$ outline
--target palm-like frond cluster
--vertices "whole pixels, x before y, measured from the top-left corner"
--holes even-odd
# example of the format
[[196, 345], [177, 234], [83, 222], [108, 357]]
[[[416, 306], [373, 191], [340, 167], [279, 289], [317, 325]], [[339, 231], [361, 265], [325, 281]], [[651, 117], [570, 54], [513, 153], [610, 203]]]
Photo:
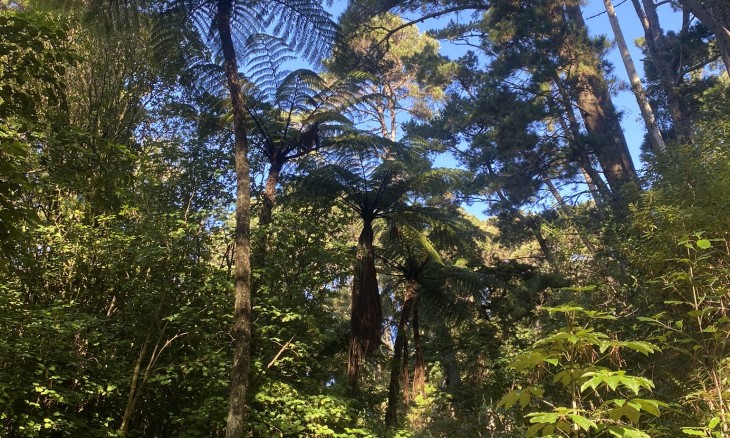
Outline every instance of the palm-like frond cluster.
[[[418, 143], [406, 144], [384, 142], [382, 138], [361, 134], [360, 142], [330, 155], [331, 162], [326, 162], [312, 170], [303, 182], [302, 191], [326, 197], [354, 214], [362, 225], [352, 288], [352, 302], [349, 376], [352, 389], [356, 388], [361, 362], [374, 351], [381, 341], [382, 306], [378, 283], [378, 260], [391, 278], [401, 277], [410, 295], [407, 307], [404, 300], [402, 309], [412, 309], [416, 300], [417, 289], [436, 290], [436, 295], [445, 298], [451, 286], [462, 284], [450, 265], [445, 263], [441, 254], [445, 251], [455, 253], [468, 247], [475, 247], [482, 236], [474, 225], [461, 216], [454, 206], [426, 205], [431, 200], [448, 194], [465, 175], [458, 170], [434, 168], [419, 150]], [[479, 274], [471, 277], [474, 294], [478, 294]], [[405, 360], [406, 352], [397, 351], [399, 360]], [[396, 291], [395, 283], [391, 283], [386, 290]], [[367, 139], [372, 139], [375, 146], [364, 143]], [[403, 340], [397, 341], [397, 348], [402, 348]], [[408, 314], [402, 310], [402, 318], [409, 318]], [[462, 278], [469, 275], [461, 272]], [[379, 239], [381, 246], [375, 245]], [[399, 325], [405, 327], [406, 321]]]

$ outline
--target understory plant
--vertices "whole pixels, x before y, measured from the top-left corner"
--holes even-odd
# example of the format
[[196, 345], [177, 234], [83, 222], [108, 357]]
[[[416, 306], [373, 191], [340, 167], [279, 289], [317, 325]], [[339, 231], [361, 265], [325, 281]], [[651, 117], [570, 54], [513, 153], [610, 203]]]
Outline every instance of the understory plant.
[[650, 397], [654, 384], [650, 378], [627, 373], [624, 352], [648, 355], [660, 350], [657, 346], [644, 340], [620, 341], [612, 334], [599, 330], [602, 323], [615, 322], [618, 318], [605, 312], [589, 310], [577, 305], [567, 304], [556, 307], [545, 308], [551, 319], [560, 320], [560, 326], [537, 341], [526, 351], [515, 358], [510, 366], [522, 376], [498, 404], [498, 408], [521, 410], [528, 424], [516, 426], [520, 435], [530, 437], [612, 437], [647, 438], [651, 436], [652, 424], [666, 404]]

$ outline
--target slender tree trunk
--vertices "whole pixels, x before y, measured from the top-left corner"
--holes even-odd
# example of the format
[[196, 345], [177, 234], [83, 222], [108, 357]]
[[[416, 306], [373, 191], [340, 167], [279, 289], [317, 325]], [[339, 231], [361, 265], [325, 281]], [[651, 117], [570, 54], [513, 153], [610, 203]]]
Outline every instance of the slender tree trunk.
[[533, 223], [520, 212], [518, 210], [516, 213], [517, 218], [528, 226], [532, 230], [534, 235], [545, 258], [548, 263], [555, 271], [559, 270], [556, 260], [553, 256], [548, 244], [541, 231], [539, 225], [531, 224]]
[[413, 397], [425, 397], [426, 370], [422, 347], [422, 342], [420, 334], [420, 321], [417, 302], [415, 300], [413, 314], [413, 327], [414, 350], [415, 360], [412, 391], [413, 393]]
[[395, 142], [397, 138], [397, 112], [395, 99], [391, 101], [389, 101], [390, 126], [389, 135], [389, 139], [393, 142]]
[[[141, 374], [142, 363], [147, 355], [151, 343], [153, 332], [159, 321], [166, 295], [164, 292], [161, 297], [154, 315], [148, 329], [137, 359], [134, 368], [127, 401], [123, 415], [122, 423], [119, 432], [119, 436], [123, 438], [127, 436], [129, 428], [139, 397], [142, 385], [139, 385], [139, 378]], [[154, 358], [154, 354], [150, 361]], [[142, 381], [146, 381], [145, 377]]]
[[[509, 200], [504, 194], [501, 189], [497, 189], [495, 193], [499, 198], [507, 207], [512, 215], [527, 226], [533, 233], [544, 255], [545, 259], [554, 271], [559, 271], [557, 263], [553, 256], [548, 244], [541, 231], [539, 225], [530, 220], [517, 208], [512, 205]], [[490, 174], [494, 175], [494, 172], [491, 166], [486, 166]]]
[[391, 371], [388, 395], [388, 402], [385, 417], [385, 423], [387, 427], [393, 428], [397, 427], [397, 412], [400, 401], [401, 389], [408, 391], [406, 386], [401, 387], [402, 374], [404, 367], [404, 360], [408, 351], [404, 348], [407, 344], [407, 324], [411, 314], [414, 305], [415, 293], [415, 282], [408, 281], [406, 288], [406, 292], [398, 326], [394, 348], [394, 355], [391, 364]]
[[548, 189], [558, 203], [560, 209], [567, 218], [568, 218], [575, 228], [582, 242], [586, 248], [591, 254], [595, 254], [595, 249], [588, 239], [576, 223], [573, 213], [568, 206], [557, 188], [547, 176], [543, 176], [543, 180], [544, 180]]
[[380, 126], [381, 136], [384, 138], [389, 138], [389, 133], [388, 124], [386, 120], [385, 110], [385, 106], [379, 102], [375, 102], [375, 110], [377, 117], [378, 122]]
[[657, 153], [663, 153], [666, 149], [666, 145], [660, 132], [652, 109], [649, 103], [644, 89], [630, 53], [627, 45], [614, 8], [611, 0], [604, 0], [604, 3], [620, 54], [628, 74], [632, 88], [646, 126], [649, 135], [650, 143], [653, 149]]
[[656, 4], [651, 0], [631, 0], [642, 25], [644, 32], [646, 44], [652, 64], [653, 63], [666, 97], [666, 102], [673, 124], [676, 135], [680, 140], [689, 138], [690, 133], [689, 129], [688, 118], [681, 105], [681, 99], [677, 92], [676, 87], [681, 79], [670, 55], [660, 23]]
[[[595, 53], [586, 54], [590, 68], [581, 68], [576, 72], [577, 87], [575, 97], [588, 133], [593, 137], [591, 143], [617, 204], [624, 204], [624, 200], [620, 193], [627, 184], [637, 181], [637, 176], [624, 134], [607, 85], [600, 70], [600, 63]], [[567, 6], [566, 11], [570, 21], [575, 24], [580, 37], [588, 38], [587, 30], [579, 6]]]
[[572, 217], [572, 213], [569, 209], [563, 197], [559, 191], [550, 178], [546, 175], [542, 175], [542, 178], [554, 198], [557, 202], [559, 207], [566, 217]]
[[151, 342], [152, 332], [152, 327], [150, 327], [143, 343], [136, 361], [129, 392], [126, 406], [124, 412], [122, 422], [119, 431], [119, 437], [123, 438], [127, 437], [130, 424], [135, 410], [135, 406], [137, 399], [137, 387], [141, 371], [142, 363], [147, 354]]
[[[595, 183], [596, 179], [585, 167], [581, 166], [581, 171], [585, 180], [589, 190], [599, 211], [603, 211], [603, 201], [599, 191], [598, 187]], [[602, 182], [599, 177], [598, 181]]]
[[527, 226], [533, 233], [536, 239], [545, 259], [552, 268], [556, 273], [559, 269], [557, 262], [554, 257], [546, 239], [544, 238], [539, 225], [530, 220], [521, 212], [515, 208], [511, 208], [513, 214], [516, 218]]
[[245, 421], [247, 410], [247, 391], [249, 383], [250, 363], [251, 318], [250, 211], [250, 182], [247, 132], [245, 122], [245, 108], [238, 70], [237, 60], [231, 32], [232, 0], [218, 0], [215, 23], [219, 36], [224, 59], [224, 68], [233, 109], [235, 170], [236, 176], [236, 202], [234, 239], [235, 243], [234, 256], [235, 270], [234, 287], [235, 291], [234, 310], [234, 319], [232, 332], [234, 351], [234, 358], [231, 376], [231, 387], [226, 432], [226, 438], [240, 438], [244, 436], [246, 428]]
[[719, 50], [721, 58], [729, 75], [730, 75], [730, 29], [714, 16], [696, 0], [680, 0], [680, 3], [701, 21], [711, 32], [715, 34], [717, 46]]
[[381, 341], [382, 331], [382, 310], [378, 288], [374, 249], [374, 234], [372, 226], [372, 219], [364, 218], [363, 227], [358, 243], [358, 250], [352, 290], [351, 329], [348, 368], [348, 376], [351, 392], [356, 393], [360, 366], [365, 358], [377, 348]]

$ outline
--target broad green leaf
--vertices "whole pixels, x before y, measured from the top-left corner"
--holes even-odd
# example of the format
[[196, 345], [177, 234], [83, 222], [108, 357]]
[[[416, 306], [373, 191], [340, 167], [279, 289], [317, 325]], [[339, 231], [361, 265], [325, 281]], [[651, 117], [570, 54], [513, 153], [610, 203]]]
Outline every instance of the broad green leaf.
[[527, 431], [526, 432], [526, 436], [527, 438], [531, 438], [537, 436], [538, 432], [544, 427], [544, 423], [538, 423], [529, 427]]
[[718, 417], [713, 417], [708, 424], [708, 428], [711, 430], [716, 428], [716, 427], [720, 422], [720, 418]]
[[710, 241], [706, 239], [701, 239], [696, 242], [696, 243], [699, 248], [703, 249], [707, 249], [711, 247], [712, 245]]
[[519, 403], [522, 408], [524, 408], [529, 405], [531, 397], [529, 391], [523, 390], [520, 395], [519, 398]]
[[640, 415], [640, 405], [634, 403], [628, 402], [623, 408], [623, 415], [631, 421], [632, 423], [637, 424], [639, 423]]
[[520, 390], [513, 390], [506, 394], [497, 404], [497, 408], [504, 407], [505, 409], [509, 409], [519, 400], [520, 396]]
[[657, 400], [645, 399], [634, 399], [633, 401], [641, 405], [641, 409], [657, 417], [661, 414], [659, 408], [660, 404]]
[[577, 425], [583, 430], [587, 431], [591, 428], [597, 429], [597, 425], [589, 419], [579, 415], [575, 414], [568, 415], [573, 421]]
[[531, 413], [526, 416], [530, 418], [530, 423], [555, 423], [559, 418], [561, 414], [555, 413], [541, 413]]
[[701, 429], [693, 428], [682, 428], [682, 433], [692, 436], [706, 436], [705, 431]]
[[582, 392], [583, 392], [588, 388], [590, 388], [594, 390], [602, 383], [603, 383], [603, 376], [599, 375], [596, 375], [581, 385], [580, 390]]

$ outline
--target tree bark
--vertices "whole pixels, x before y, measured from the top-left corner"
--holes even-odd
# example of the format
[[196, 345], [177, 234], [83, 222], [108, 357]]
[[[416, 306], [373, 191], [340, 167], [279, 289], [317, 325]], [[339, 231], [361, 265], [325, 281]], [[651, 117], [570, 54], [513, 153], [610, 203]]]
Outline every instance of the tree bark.
[[730, 29], [721, 21], [715, 17], [696, 0], [680, 0], [680, 3], [701, 21], [711, 32], [715, 34], [716, 39], [716, 43], [727, 72], [730, 76]]
[[231, 28], [232, 0], [218, 0], [215, 25], [219, 35], [224, 61], [224, 68], [233, 110], [234, 146], [236, 184], [236, 202], [234, 239], [235, 243], [234, 256], [235, 269], [234, 280], [234, 317], [232, 333], [234, 350], [226, 434], [226, 438], [242, 438], [246, 430], [245, 422], [247, 410], [247, 391], [249, 383], [250, 361], [251, 324], [250, 205], [250, 183], [247, 130], [245, 123], [246, 111], [240, 82], [236, 55]]
[[351, 320], [351, 328], [348, 367], [348, 376], [351, 392], [356, 393], [360, 364], [380, 345], [382, 333], [382, 310], [378, 288], [374, 249], [374, 232], [372, 226], [372, 219], [364, 218], [362, 231], [358, 243], [358, 251], [352, 289]]
[[262, 208], [259, 217], [259, 224], [265, 226], [271, 223], [273, 218], [273, 210], [276, 200], [276, 188], [281, 172], [283, 165], [276, 158], [273, 163], [271, 163], [267, 177], [262, 198]]
[[[627, 184], [637, 181], [637, 175], [628, 148], [624, 134], [607, 85], [600, 70], [600, 63], [595, 53], [584, 54], [588, 61], [589, 68], [578, 68], [575, 77], [577, 81], [575, 97], [587, 130], [591, 137], [590, 145], [596, 155], [607, 182], [611, 189], [615, 203], [619, 205], [625, 204], [621, 191]], [[571, 22], [575, 23], [579, 38], [588, 38], [587, 30], [579, 6], [566, 6], [566, 12]]]
[[147, 354], [151, 341], [152, 333], [154, 322], [153, 325], [149, 328], [139, 353], [137, 360], [136, 360], [126, 406], [123, 415], [121, 426], [119, 430], [119, 437], [123, 438], [127, 437], [129, 428], [135, 409], [136, 401], [138, 400], [137, 395], [138, 392], [137, 387], [141, 371], [142, 363]]
[[[404, 404], [407, 407], [411, 400], [409, 388], [410, 388], [409, 377], [409, 361], [408, 363], [409, 342], [407, 330], [404, 334], [404, 341], [402, 347], [402, 363], [400, 377], [400, 385], [402, 397]], [[415, 301], [414, 304], [415, 307]]]
[[689, 138], [690, 133], [689, 129], [688, 118], [681, 105], [681, 99], [677, 92], [676, 87], [680, 80], [679, 73], [665, 43], [665, 38], [659, 21], [659, 17], [653, 0], [642, 0], [643, 5], [637, 0], [631, 0], [641, 22], [649, 55], [657, 73], [659, 81], [666, 95], [666, 103], [673, 123], [675, 134], [680, 140]]
[[[603, 211], [603, 201], [600, 192], [596, 183], [596, 177], [589, 173], [586, 168], [581, 166], [581, 171], [588, 187], [590, 193], [591, 193], [597, 208], [599, 212]], [[599, 177], [598, 180], [602, 182]]]
[[417, 300], [414, 305], [413, 316], [413, 329], [414, 351], [415, 359], [413, 379], [413, 386], [412, 390], [414, 398], [420, 396], [425, 397], [425, 392], [426, 372], [425, 363], [423, 355], [422, 345], [420, 333], [420, 321], [417, 303]]
[[397, 427], [397, 412], [400, 401], [400, 390], [407, 391], [406, 385], [401, 388], [401, 381], [404, 364], [404, 359], [408, 353], [405, 348], [407, 333], [407, 324], [411, 314], [414, 305], [415, 291], [415, 282], [409, 281], [406, 286], [406, 292], [403, 305], [401, 312], [394, 348], [394, 356], [391, 362], [391, 371], [388, 395], [388, 402], [385, 417], [385, 423], [386, 427], [393, 428]]
[[578, 121], [573, 110], [572, 100], [569, 94], [565, 88], [560, 82], [560, 78], [556, 76], [553, 81], [556, 88], [561, 97], [562, 104], [567, 122], [562, 116], [558, 116], [558, 120], [566, 134], [570, 134], [569, 142], [572, 150], [575, 155], [575, 161], [579, 166], [584, 175], [587, 185], [596, 205], [599, 210], [603, 208], [603, 199], [610, 199], [610, 191], [593, 166], [589, 155], [581, 139], [582, 137]]
[[658, 127], [654, 113], [649, 103], [644, 89], [627, 45], [614, 8], [611, 0], [603, 0], [615, 38], [617, 45], [630, 80], [631, 86], [639, 107], [647, 129], [651, 146], [654, 151], [659, 154], [666, 150], [666, 144]]

